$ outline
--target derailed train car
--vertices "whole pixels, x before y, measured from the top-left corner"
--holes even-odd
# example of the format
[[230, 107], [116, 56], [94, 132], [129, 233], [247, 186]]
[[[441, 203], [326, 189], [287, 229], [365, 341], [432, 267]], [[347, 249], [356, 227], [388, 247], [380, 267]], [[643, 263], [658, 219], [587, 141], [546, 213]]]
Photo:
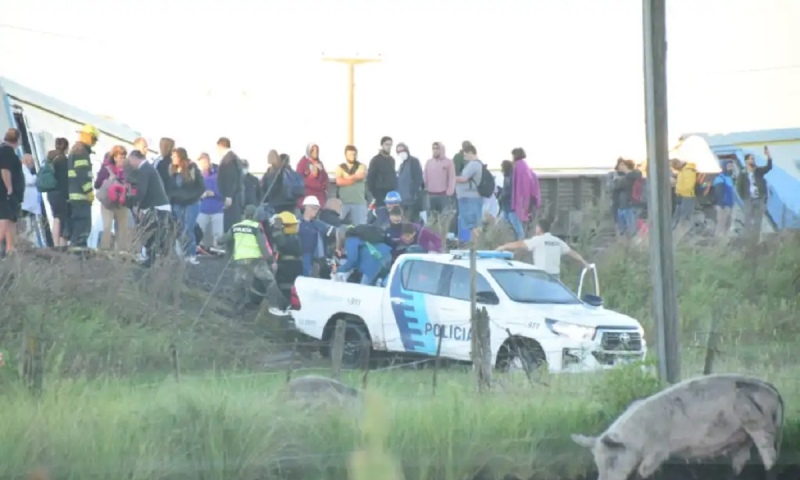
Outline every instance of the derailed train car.
[[[12, 127], [18, 128], [23, 135], [18, 154], [30, 154], [34, 157], [37, 167], [46, 161], [47, 152], [54, 148], [55, 138], [64, 137], [72, 144], [77, 138], [77, 131], [86, 123], [92, 124], [101, 132], [92, 157], [93, 175], [100, 169], [104, 154], [115, 145], [123, 145], [129, 150], [133, 148], [133, 141], [142, 134], [128, 126], [85, 111], [1, 76], [0, 78], [0, 132]], [[93, 247], [102, 227], [99, 201], [95, 201], [93, 208], [93, 227], [89, 242]], [[41, 194], [42, 211], [48, 218], [47, 226], [53, 222], [46, 194]], [[40, 245], [47, 244], [52, 245], [48, 227]]]

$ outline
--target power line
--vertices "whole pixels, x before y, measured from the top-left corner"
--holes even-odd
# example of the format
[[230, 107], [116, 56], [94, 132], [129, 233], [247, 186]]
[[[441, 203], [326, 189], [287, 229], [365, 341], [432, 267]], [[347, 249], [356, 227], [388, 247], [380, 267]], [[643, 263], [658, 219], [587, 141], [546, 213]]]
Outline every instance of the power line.
[[67, 38], [80, 41], [92, 43], [99, 43], [98, 41], [83, 37], [76, 36], [64, 33], [55, 32], [36, 29], [22, 26], [7, 24], [0, 24], [0, 28], [3, 28], [13, 30], [24, 31], [24, 32], [56, 37], [63, 38]]
[[[761, 67], [747, 68], [727, 70], [714, 70], [695, 72], [698, 74], [724, 75], [734, 75], [741, 74], [793, 70], [800, 70], [800, 64], [789, 64], [785, 65], [777, 65]], [[67, 38], [79, 41], [96, 44], [102, 43], [98, 40], [72, 35], [66, 33], [47, 31], [23, 26], [0, 23], [0, 28], [15, 30], [36, 34], [61, 38]]]

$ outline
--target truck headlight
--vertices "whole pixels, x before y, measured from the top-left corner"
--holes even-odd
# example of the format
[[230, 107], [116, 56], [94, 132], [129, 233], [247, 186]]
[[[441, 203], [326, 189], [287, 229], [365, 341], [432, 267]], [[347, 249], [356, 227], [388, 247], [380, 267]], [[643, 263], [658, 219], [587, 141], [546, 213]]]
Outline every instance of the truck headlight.
[[549, 330], [555, 334], [575, 340], [589, 340], [593, 338], [595, 334], [596, 328], [579, 325], [560, 321], [551, 319], [546, 319], [546, 324]]

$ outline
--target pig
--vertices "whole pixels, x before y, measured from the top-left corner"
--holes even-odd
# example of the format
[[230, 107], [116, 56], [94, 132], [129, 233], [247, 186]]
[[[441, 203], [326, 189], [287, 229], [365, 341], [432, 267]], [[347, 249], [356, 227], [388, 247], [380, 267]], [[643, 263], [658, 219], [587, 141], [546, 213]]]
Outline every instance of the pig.
[[635, 470], [643, 480], [654, 474], [663, 463], [671, 457], [687, 460], [701, 460], [719, 456], [730, 456], [734, 475], [739, 475], [750, 457], [752, 445], [755, 445], [767, 472], [774, 467], [779, 454], [784, 420], [784, 404], [781, 395], [774, 386], [757, 378], [733, 374], [715, 374], [683, 381], [647, 398], [635, 401], [607, 430], [597, 437], [574, 434], [570, 438], [576, 443], [591, 450], [599, 473], [598, 480], [626, 480]]
[[298, 403], [310, 407], [332, 406], [361, 408], [363, 401], [363, 396], [360, 391], [332, 378], [314, 375], [310, 375], [292, 379], [287, 385], [283, 393], [284, 399], [292, 403]]

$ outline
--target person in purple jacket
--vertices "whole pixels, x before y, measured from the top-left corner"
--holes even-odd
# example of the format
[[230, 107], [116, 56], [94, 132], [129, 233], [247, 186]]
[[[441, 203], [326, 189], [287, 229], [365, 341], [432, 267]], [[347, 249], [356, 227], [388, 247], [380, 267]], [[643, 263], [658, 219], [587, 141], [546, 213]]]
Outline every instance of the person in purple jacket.
[[212, 164], [208, 153], [202, 153], [197, 160], [204, 178], [206, 191], [201, 198], [200, 205], [200, 214], [198, 218], [198, 225], [202, 230], [203, 234], [201, 242], [201, 249], [208, 251], [211, 248], [219, 248], [218, 242], [220, 237], [224, 235], [224, 199], [220, 194], [218, 187], [218, 166]]
[[426, 252], [431, 252], [436, 253], [441, 252], [441, 239], [432, 231], [420, 225], [408, 222], [405, 217], [401, 208], [396, 206], [389, 211], [390, 224], [386, 230], [387, 237], [393, 250], [392, 254], [394, 259], [405, 251], [410, 245], [418, 245]]

